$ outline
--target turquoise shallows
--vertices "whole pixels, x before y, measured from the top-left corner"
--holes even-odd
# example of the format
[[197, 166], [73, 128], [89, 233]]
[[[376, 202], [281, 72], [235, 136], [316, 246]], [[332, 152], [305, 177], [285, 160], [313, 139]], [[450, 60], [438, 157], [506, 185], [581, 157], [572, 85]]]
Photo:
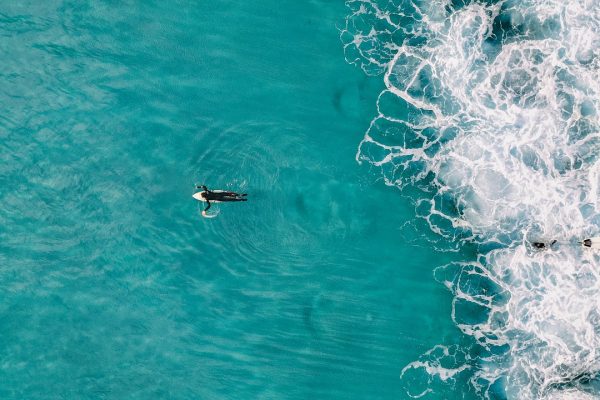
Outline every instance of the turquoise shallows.
[[[355, 162], [356, 149], [373, 115], [381, 83], [346, 63], [338, 34], [347, 10], [340, 1], [68, 1], [5, 1], [0, 7], [2, 67], [0, 71], [0, 291], [0, 399], [398, 399], [404, 396], [399, 377], [402, 368], [438, 343], [449, 343], [458, 333], [450, 318], [450, 294], [433, 279], [432, 269], [453, 257], [433, 250], [418, 235], [432, 235], [427, 229], [407, 230], [404, 224], [416, 220], [411, 200], [378, 180], [379, 173]], [[191, 198], [195, 182], [249, 193], [249, 202], [213, 206], [219, 217], [211, 220], [200, 218], [201, 205]]]

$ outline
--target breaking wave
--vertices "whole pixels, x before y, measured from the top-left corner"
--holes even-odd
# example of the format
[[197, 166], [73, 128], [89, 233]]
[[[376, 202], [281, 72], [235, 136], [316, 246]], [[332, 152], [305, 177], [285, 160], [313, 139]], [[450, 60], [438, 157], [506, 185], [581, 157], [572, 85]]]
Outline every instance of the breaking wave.
[[[583, 399], [600, 397], [600, 255], [576, 244], [585, 237], [599, 235], [600, 119], [600, 7], [596, 0], [508, 0], [504, 1], [432, 0], [351, 0], [346, 3], [350, 10], [341, 34], [347, 60], [360, 66], [367, 74], [382, 76], [386, 87], [377, 98], [377, 113], [358, 148], [357, 159], [379, 168], [387, 184], [401, 188], [412, 186], [422, 189], [416, 202], [417, 212], [435, 232], [459, 245], [476, 242], [480, 251], [475, 261], [436, 268], [434, 276], [453, 293], [452, 318], [468, 339], [464, 344], [439, 345], [402, 370], [401, 376], [410, 397], [439, 396], [438, 390], [453, 388], [468, 396], [492, 399]], [[531, 247], [530, 242], [558, 240], [549, 250], [540, 251]]]

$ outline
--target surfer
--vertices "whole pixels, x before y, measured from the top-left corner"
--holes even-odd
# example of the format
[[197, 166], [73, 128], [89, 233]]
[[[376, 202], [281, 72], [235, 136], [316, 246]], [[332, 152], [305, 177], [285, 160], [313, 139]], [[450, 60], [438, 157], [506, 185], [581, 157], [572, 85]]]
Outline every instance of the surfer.
[[[584, 240], [583, 241], [577, 242], [585, 247], [596, 249], [600, 249], [600, 237], [592, 237]], [[532, 246], [537, 249], [542, 250], [552, 247], [558, 241], [553, 239], [550, 243], [542, 242], [531, 242]]]
[[541, 250], [549, 248], [557, 242], [557, 240], [553, 240], [549, 243], [541, 242], [532, 242], [533, 247], [534, 247], [537, 249]]
[[220, 202], [226, 202], [247, 201], [246, 194], [239, 194], [235, 192], [219, 190], [209, 190], [205, 185], [196, 186], [197, 189], [202, 189], [202, 192], [197, 192], [192, 196], [197, 200], [207, 202], [205, 209], [201, 212], [204, 217], [208, 217], [207, 212], [211, 206], [211, 202], [219, 203]]

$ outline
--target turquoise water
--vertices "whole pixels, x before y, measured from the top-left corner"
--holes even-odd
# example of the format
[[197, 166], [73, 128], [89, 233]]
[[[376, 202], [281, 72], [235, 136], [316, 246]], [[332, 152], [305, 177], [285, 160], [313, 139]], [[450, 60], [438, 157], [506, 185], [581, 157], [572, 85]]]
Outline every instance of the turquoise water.
[[[405, 398], [400, 370], [438, 343], [455, 343], [459, 334], [450, 317], [452, 295], [433, 279], [432, 269], [460, 256], [418, 245], [432, 232], [417, 228], [415, 237], [407, 236], [405, 224], [415, 220], [414, 204], [398, 190], [383, 185], [378, 172], [356, 162], [357, 147], [374, 113], [382, 82], [346, 63], [338, 31], [348, 10], [339, 2], [314, 0], [301, 2], [67, 1], [5, 2], [0, 7], [3, 65], [0, 75], [1, 116], [0, 285], [0, 397], [4, 399], [326, 399]], [[209, 220], [200, 217], [200, 205], [191, 198], [195, 182], [249, 193], [248, 203], [213, 206], [219, 217]], [[445, 391], [438, 398], [463, 398], [464, 394]]]

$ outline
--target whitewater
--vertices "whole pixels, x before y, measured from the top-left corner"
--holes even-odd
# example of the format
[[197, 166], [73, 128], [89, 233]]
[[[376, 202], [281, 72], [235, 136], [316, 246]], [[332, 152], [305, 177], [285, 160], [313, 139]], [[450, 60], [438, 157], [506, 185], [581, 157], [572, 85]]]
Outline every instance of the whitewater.
[[[460, 345], [440, 344], [401, 370], [400, 377], [409, 396], [416, 398], [437, 398], [436, 387], [445, 386], [488, 399], [600, 399], [600, 253], [580, 247], [577, 241], [600, 234], [599, 180], [600, 120], [598, 115], [600, 96], [600, 4], [595, 0], [448, 1], [352, 0], [346, 2], [350, 12], [340, 33], [348, 62], [359, 65], [367, 75], [382, 77], [386, 87], [377, 98], [377, 112], [358, 147], [357, 160], [379, 168], [386, 183], [401, 189], [418, 188], [416, 211], [431, 229], [457, 248], [475, 243], [479, 252], [474, 260], [437, 267], [433, 276], [453, 293], [452, 319], [469, 340]], [[540, 251], [531, 246], [531, 242], [558, 240], [551, 249]]]

